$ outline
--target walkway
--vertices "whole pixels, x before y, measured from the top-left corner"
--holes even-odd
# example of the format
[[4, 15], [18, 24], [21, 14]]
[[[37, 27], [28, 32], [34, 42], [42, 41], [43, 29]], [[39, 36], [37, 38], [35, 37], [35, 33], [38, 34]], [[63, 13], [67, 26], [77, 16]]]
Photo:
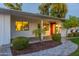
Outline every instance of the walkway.
[[[40, 51], [26, 54], [20, 56], [66, 56], [75, 51], [78, 47], [78, 46], [70, 41], [66, 40], [63, 39], [62, 42], [64, 43], [54, 48], [52, 48]], [[11, 56], [12, 55], [11, 52], [10, 47], [8, 45], [7, 47], [3, 46], [5, 47], [0, 47], [0, 56]]]
[[0, 56], [11, 56], [12, 55], [11, 52], [10, 46], [6, 45], [8, 46], [0, 46]]
[[66, 56], [75, 51], [78, 47], [78, 46], [70, 41], [66, 40], [67, 41], [63, 41], [63, 44], [54, 48], [52, 48], [40, 51], [32, 53], [30, 53], [22, 55], [20, 56]]

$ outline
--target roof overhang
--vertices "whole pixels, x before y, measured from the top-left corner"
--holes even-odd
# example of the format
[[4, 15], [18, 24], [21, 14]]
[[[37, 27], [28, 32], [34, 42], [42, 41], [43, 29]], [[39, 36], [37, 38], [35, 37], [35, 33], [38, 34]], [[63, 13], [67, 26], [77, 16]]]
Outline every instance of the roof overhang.
[[49, 16], [37, 14], [26, 12], [17, 11], [9, 9], [0, 8], [0, 13], [4, 14], [8, 14], [18, 16], [26, 18], [27, 17], [36, 17], [40, 19], [52, 19], [56, 20], [65, 21], [65, 19], [63, 18], [58, 18]]

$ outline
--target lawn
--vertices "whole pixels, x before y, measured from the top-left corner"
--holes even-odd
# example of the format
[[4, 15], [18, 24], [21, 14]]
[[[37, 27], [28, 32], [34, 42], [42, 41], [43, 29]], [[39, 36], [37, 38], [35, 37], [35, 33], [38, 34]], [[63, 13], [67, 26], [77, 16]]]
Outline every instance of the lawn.
[[79, 49], [76, 50], [76, 51], [70, 54], [70, 56], [79, 56]]
[[[79, 47], [75, 52], [71, 53], [70, 56], [79, 56]], [[79, 38], [74, 38], [69, 40], [71, 40], [71, 41], [78, 45], [79, 45]]]
[[75, 38], [71, 38], [70, 40], [76, 44], [79, 45], [79, 37]]

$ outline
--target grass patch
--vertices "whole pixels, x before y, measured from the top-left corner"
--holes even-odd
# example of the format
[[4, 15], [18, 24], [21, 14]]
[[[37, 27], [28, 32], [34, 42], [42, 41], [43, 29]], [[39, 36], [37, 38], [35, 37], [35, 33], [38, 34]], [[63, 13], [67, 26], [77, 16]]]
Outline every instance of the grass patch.
[[71, 38], [70, 40], [76, 44], [79, 45], [79, 38], [77, 37], [75, 38]]
[[76, 50], [76, 51], [70, 54], [70, 56], [79, 56], [79, 49]]
[[[76, 38], [72, 38], [70, 39], [71, 41], [79, 46], [79, 37], [74, 37]], [[79, 56], [79, 47], [75, 52], [71, 53], [70, 56]]]

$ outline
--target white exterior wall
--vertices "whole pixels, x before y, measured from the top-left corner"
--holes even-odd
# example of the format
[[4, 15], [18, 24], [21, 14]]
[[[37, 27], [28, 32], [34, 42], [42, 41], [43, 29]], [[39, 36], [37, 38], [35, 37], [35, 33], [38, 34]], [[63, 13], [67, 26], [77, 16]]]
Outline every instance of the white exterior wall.
[[[18, 20], [16, 18], [12, 18], [11, 23], [11, 36], [12, 38], [20, 36], [29, 37], [35, 37], [34, 33], [33, 35], [33, 30], [36, 29], [37, 29], [38, 24], [41, 23], [41, 22], [37, 20], [33, 20], [33, 18], [30, 22], [29, 20], [29, 30], [25, 31], [16, 31], [15, 28], [15, 22]], [[45, 32], [47, 33], [42, 36], [46, 36], [50, 35], [50, 24], [49, 26], [49, 30]]]
[[29, 30], [25, 31], [16, 31], [15, 26], [15, 22], [17, 21], [15, 17], [14, 19], [11, 20], [11, 36], [12, 38], [20, 36], [29, 37], [35, 37], [34, 33], [33, 35], [33, 30], [37, 28], [37, 26], [38, 22], [36, 21], [30, 21], [29, 24]]
[[[33, 18], [30, 22], [29, 20], [29, 30], [25, 31], [16, 31], [15, 27], [15, 23], [17, 20], [17, 19], [13, 17], [11, 20], [11, 36], [12, 38], [20, 36], [29, 37], [35, 37], [34, 33], [33, 35], [33, 30], [36, 29], [38, 24], [41, 23], [41, 22], [37, 20], [38, 21], [33, 20]], [[45, 36], [50, 36], [50, 22], [48, 21], [49, 26], [49, 30], [48, 31], [47, 30], [45, 34], [42, 35]], [[63, 23], [59, 21], [57, 22], [59, 26], [60, 25]], [[44, 20], [43, 22], [45, 22]], [[26, 20], [27, 20], [27, 19], [26, 18]]]
[[10, 44], [10, 15], [6, 14], [0, 14], [0, 45]]
[[15, 37], [21, 36], [28, 37], [34, 37], [33, 32], [32, 34], [33, 30], [37, 27], [37, 24], [35, 23], [29, 23], [29, 30], [25, 31], [16, 31], [14, 26], [13, 25], [12, 34], [12, 38]]

